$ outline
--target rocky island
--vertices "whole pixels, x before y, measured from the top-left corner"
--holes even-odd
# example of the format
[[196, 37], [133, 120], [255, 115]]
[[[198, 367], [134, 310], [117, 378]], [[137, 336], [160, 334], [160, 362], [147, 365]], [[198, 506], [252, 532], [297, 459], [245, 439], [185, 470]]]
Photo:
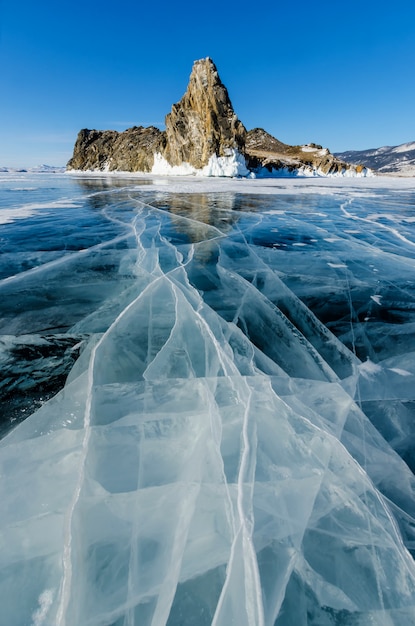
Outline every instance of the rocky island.
[[72, 157], [67, 165], [67, 170], [98, 171], [148, 172], [166, 174], [200, 174], [210, 176], [242, 176], [253, 175], [266, 176], [290, 174], [349, 175], [365, 175], [364, 166], [348, 164], [332, 155], [327, 148], [314, 144], [295, 146], [284, 144], [259, 127], [248, 131], [236, 115], [226, 88], [221, 81], [215, 63], [208, 57], [194, 62], [186, 93], [165, 118], [165, 131], [153, 127], [133, 127], [121, 132], [110, 130], [101, 131], [84, 129], [79, 132]]

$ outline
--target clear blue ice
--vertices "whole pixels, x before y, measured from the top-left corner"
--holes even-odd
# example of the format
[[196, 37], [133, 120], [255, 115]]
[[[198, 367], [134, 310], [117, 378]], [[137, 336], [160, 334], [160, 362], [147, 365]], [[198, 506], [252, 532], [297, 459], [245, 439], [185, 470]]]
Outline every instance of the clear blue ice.
[[0, 492], [0, 621], [8, 626], [406, 626], [415, 624], [415, 447], [415, 190], [366, 182], [332, 185], [301, 180], [276, 182], [275, 193], [263, 193], [250, 182], [199, 192], [196, 180], [180, 192], [151, 180], [76, 178], [48, 174], [11, 176], [0, 179], [0, 220], [0, 341], [1, 391]]

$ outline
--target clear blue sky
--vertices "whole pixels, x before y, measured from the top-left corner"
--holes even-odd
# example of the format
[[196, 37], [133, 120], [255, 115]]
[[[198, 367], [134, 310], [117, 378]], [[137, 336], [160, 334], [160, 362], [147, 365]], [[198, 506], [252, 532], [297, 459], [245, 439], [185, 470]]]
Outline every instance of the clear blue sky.
[[62, 165], [69, 159], [78, 130], [85, 127], [122, 130], [133, 125], [156, 125], [163, 129], [164, 116], [185, 92], [193, 60], [208, 56], [214, 60], [238, 115], [247, 128], [262, 127], [282, 141], [292, 144], [316, 142], [336, 151], [394, 145], [415, 140], [415, 0], [350, 2], [328, 1], [212, 2], [208, 3], [140, 0], [115, 0], [110, 3], [87, 0], [70, 2], [21, 0], [0, 0], [0, 166], [29, 166], [43, 163]]

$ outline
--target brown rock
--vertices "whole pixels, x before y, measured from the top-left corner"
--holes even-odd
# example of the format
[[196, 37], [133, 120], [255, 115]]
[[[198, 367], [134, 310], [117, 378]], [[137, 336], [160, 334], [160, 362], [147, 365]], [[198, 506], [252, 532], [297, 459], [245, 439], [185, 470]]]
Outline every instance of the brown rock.
[[262, 129], [257, 128], [247, 132], [245, 150], [248, 168], [254, 171], [264, 168], [270, 172], [285, 169], [292, 172], [304, 167], [317, 170], [323, 174], [331, 174], [340, 173], [344, 170], [351, 169], [357, 171], [356, 167], [346, 163], [333, 156], [328, 149], [314, 143], [301, 146], [292, 146], [281, 142]]
[[278, 153], [286, 153], [290, 146], [281, 142], [261, 128], [255, 128], [255, 129], [248, 131], [245, 144], [246, 152], [252, 155], [256, 153], [261, 154], [267, 153], [271, 154]]
[[166, 116], [166, 133], [167, 145], [164, 156], [171, 165], [179, 165], [186, 162], [198, 169], [206, 165], [213, 154], [220, 156], [226, 156], [230, 149], [236, 149], [242, 153], [244, 149], [246, 130], [235, 114], [226, 88], [221, 81], [214, 63], [209, 57], [195, 62], [191, 73], [187, 91], [179, 103], [173, 105], [171, 113]]
[[79, 132], [75, 145], [73, 157], [68, 163], [67, 168], [77, 170], [92, 170], [125, 171], [133, 172], [138, 171], [147, 172], [151, 171], [154, 161], [154, 153], [163, 151], [165, 146], [165, 134], [155, 127], [133, 127], [121, 133], [114, 131], [101, 131], [84, 129]]

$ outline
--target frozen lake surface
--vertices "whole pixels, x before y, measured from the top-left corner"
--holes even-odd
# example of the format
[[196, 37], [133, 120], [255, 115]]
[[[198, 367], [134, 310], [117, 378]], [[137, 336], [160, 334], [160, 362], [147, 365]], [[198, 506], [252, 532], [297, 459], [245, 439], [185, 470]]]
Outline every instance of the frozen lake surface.
[[415, 624], [415, 445], [415, 190], [412, 178], [221, 180], [14, 173], [0, 173], [0, 476], [0, 601], [2, 620], [9, 626], [396, 626]]

